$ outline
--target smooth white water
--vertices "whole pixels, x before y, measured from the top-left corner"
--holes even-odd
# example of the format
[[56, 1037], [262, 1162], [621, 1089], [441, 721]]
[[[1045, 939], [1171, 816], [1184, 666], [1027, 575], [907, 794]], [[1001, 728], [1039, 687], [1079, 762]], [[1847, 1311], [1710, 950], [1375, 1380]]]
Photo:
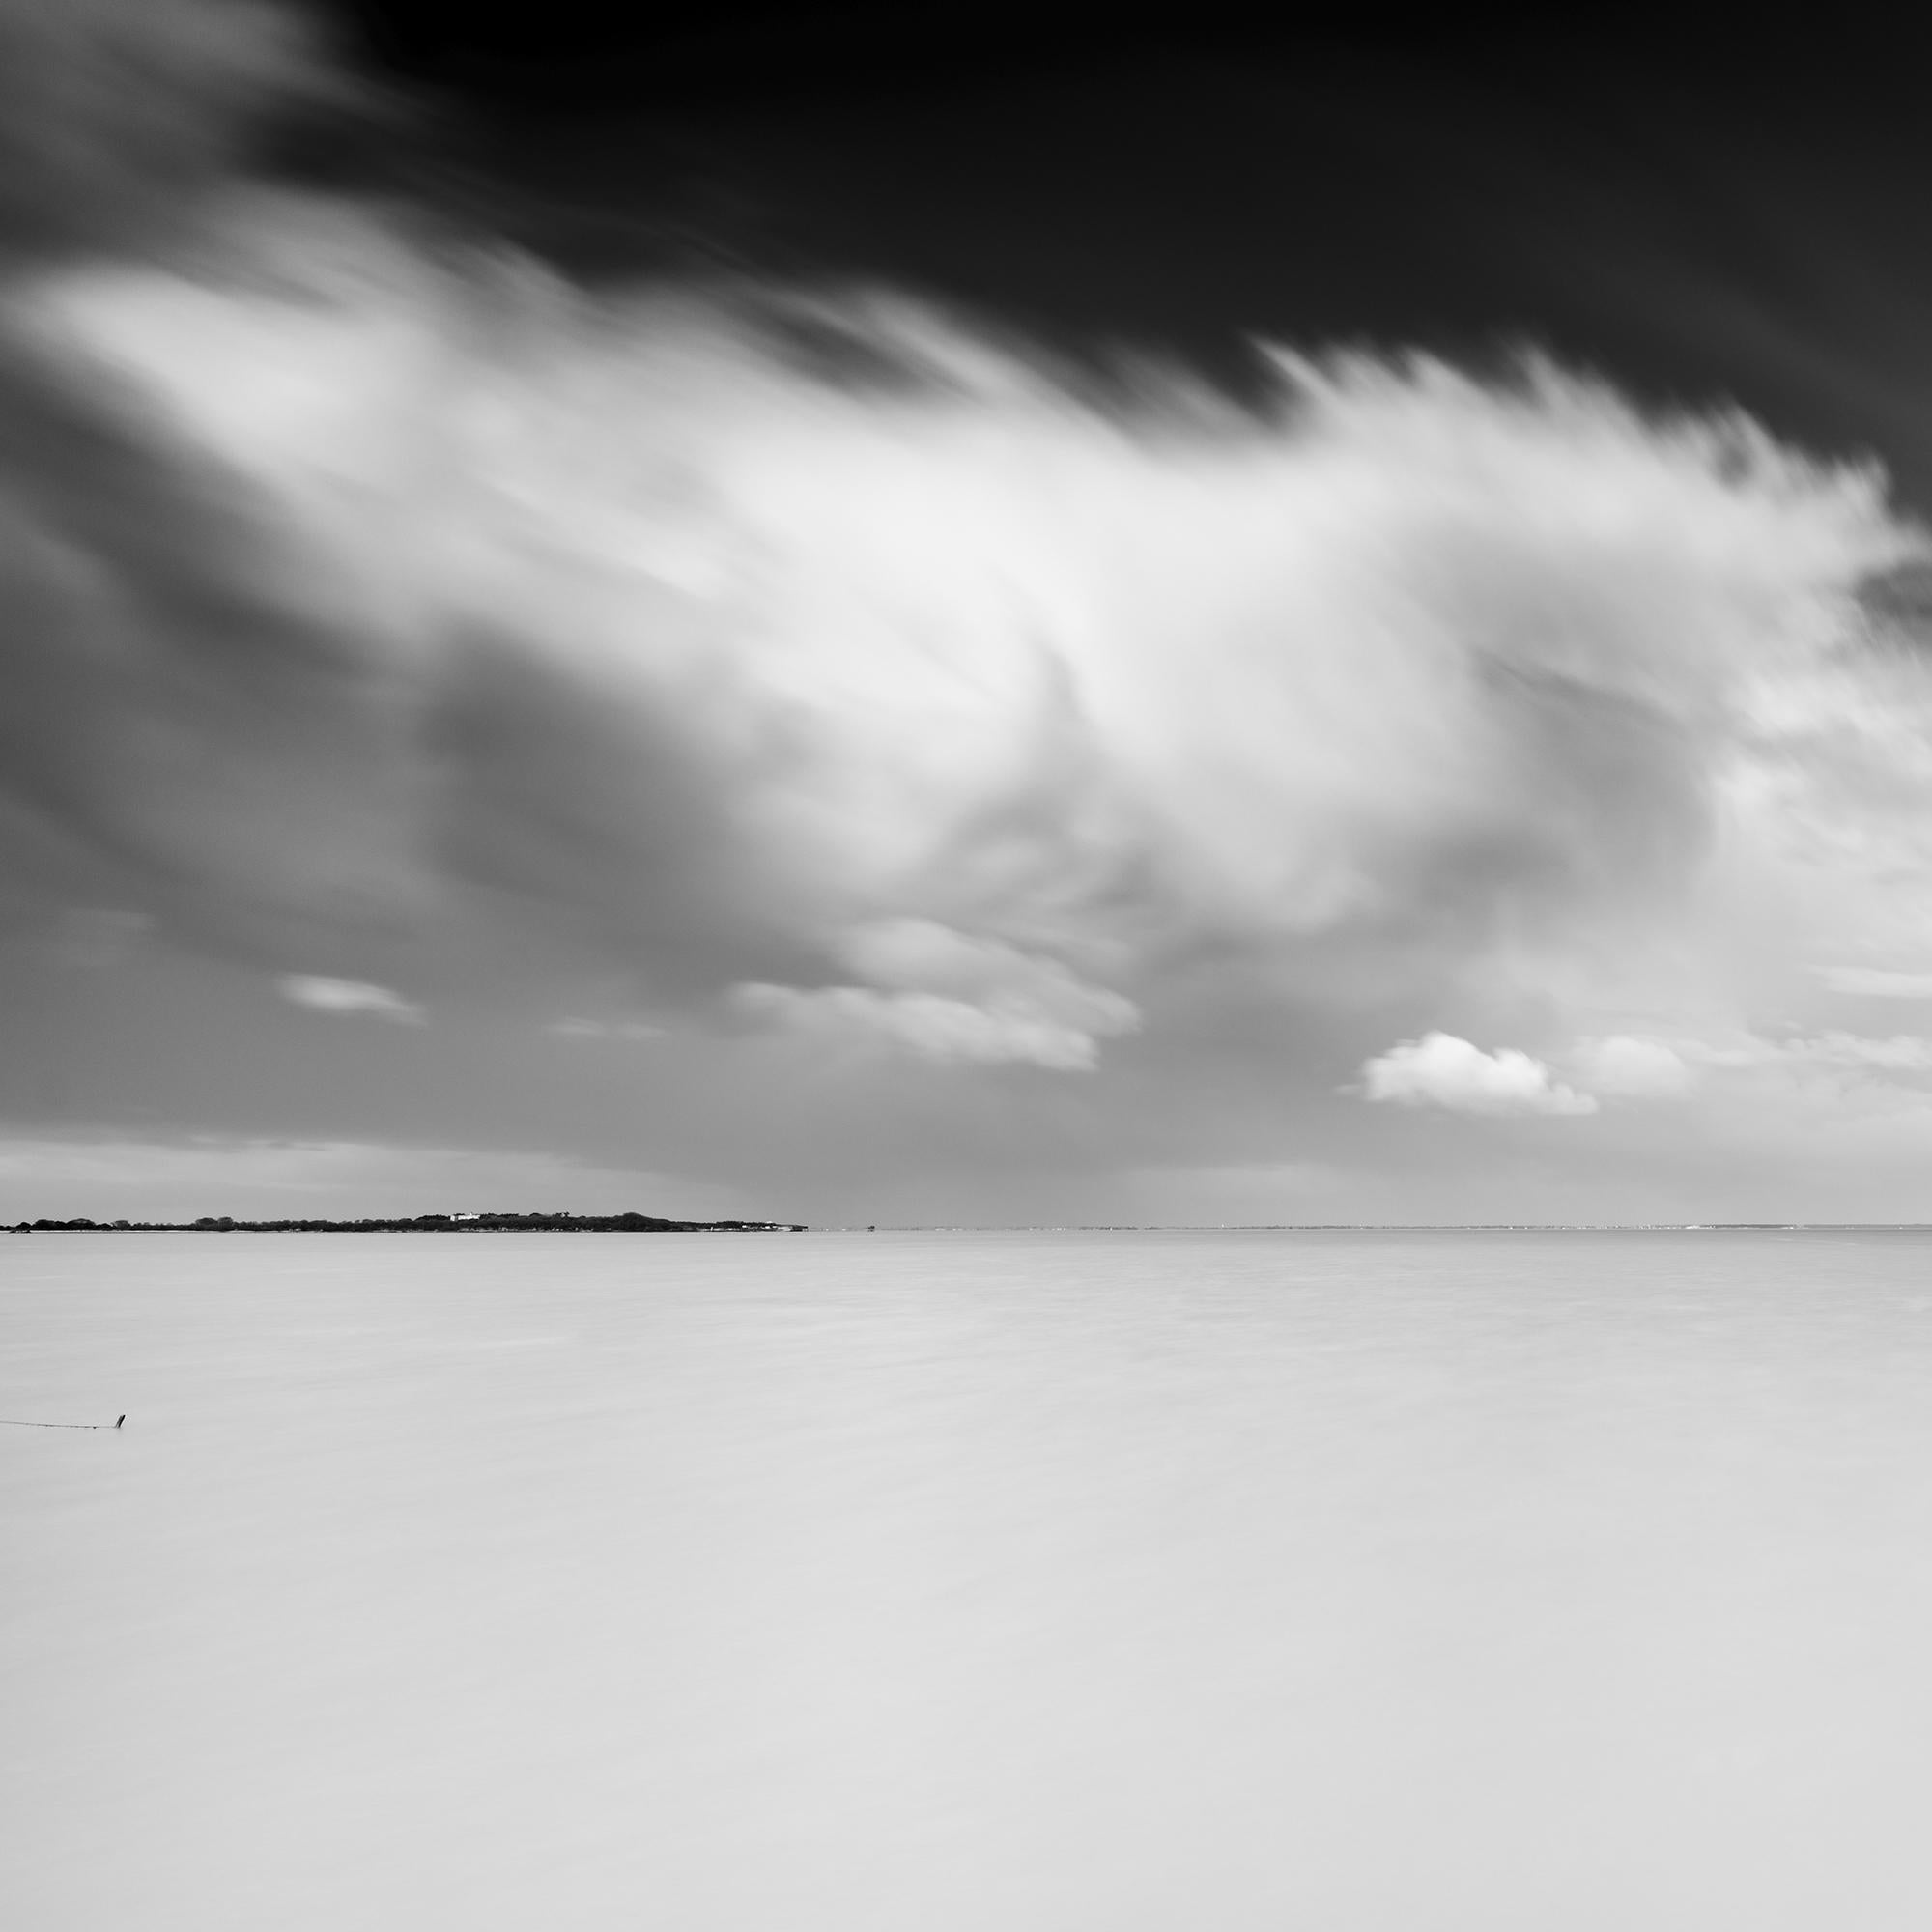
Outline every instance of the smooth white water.
[[0, 1428], [0, 1922], [30, 1932], [665, 1927], [666, 1932], [1923, 1932], [1932, 1894], [1932, 1237], [1900, 1234], [1168, 1234], [452, 1237], [44, 1235], [0, 1240], [0, 1414], [128, 1423], [120, 1435]]

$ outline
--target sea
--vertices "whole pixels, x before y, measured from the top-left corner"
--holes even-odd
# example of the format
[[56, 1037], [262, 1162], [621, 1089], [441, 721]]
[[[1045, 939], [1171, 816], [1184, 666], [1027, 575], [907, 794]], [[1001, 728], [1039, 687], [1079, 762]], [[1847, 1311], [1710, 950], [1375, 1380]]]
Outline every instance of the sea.
[[1932, 1913], [1932, 1232], [1708, 1231], [1089, 1231], [424, 1236], [62, 1233], [0, 1238], [0, 1923], [26, 1932], [1924, 1932]]

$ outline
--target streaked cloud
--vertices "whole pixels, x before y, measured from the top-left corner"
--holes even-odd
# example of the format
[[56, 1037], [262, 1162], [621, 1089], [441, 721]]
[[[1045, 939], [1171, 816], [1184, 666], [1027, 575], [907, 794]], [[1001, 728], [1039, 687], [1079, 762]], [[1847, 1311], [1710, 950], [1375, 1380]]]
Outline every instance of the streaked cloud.
[[1879, 1069], [1908, 1073], [1932, 1071], [1932, 1041], [1922, 1037], [1902, 1035], [1879, 1038], [1833, 1030], [1813, 1036], [1795, 1035], [1782, 1037], [1748, 1037], [1741, 1040], [1684, 1043], [1680, 1050], [1693, 1059], [1713, 1067], [1752, 1067], [1777, 1065]]
[[1855, 966], [1827, 966], [1816, 969], [1820, 978], [1830, 991], [1848, 995], [1877, 998], [1932, 1000], [1932, 974]]
[[807, 990], [750, 981], [735, 990], [741, 1011], [801, 1034], [900, 1046], [926, 1060], [941, 1063], [991, 1064], [1028, 1063], [1057, 1071], [1087, 1071], [1096, 1064], [1098, 1047], [1094, 1031], [1056, 1020], [1029, 1003], [1013, 1002], [985, 1007], [930, 993], [883, 993], [867, 987], [835, 986]]
[[1058, 1071], [1089, 1071], [1097, 1062], [1101, 1040], [1136, 1032], [1143, 1019], [1132, 1000], [1083, 981], [1061, 963], [988, 938], [965, 935], [933, 921], [902, 917], [875, 922], [847, 933], [839, 946], [847, 964], [862, 971], [869, 984], [798, 988], [752, 981], [733, 990], [738, 1011], [798, 1033], [896, 1044], [930, 1062], [989, 1064], [1028, 1063]]

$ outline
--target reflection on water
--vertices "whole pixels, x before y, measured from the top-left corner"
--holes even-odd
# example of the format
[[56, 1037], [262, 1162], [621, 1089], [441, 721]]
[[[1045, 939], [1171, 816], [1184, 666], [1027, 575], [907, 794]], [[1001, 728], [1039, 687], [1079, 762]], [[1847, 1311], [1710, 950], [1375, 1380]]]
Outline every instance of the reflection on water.
[[1208, 1234], [673, 1237], [32, 1236], [0, 1247], [0, 1413], [129, 1422], [120, 1435], [2, 1430], [0, 1918], [24, 1928], [663, 1927], [668, 1932], [1275, 1932], [1920, 1930], [1932, 1918], [1922, 1803], [1932, 1783], [1932, 1238], [1904, 1235]]

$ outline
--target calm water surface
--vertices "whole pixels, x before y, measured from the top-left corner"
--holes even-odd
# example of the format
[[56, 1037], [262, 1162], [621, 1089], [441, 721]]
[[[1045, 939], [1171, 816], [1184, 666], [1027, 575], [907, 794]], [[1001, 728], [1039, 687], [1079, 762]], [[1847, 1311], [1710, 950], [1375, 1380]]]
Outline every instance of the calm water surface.
[[469, 1237], [49, 1235], [0, 1243], [0, 1414], [130, 1421], [120, 1435], [0, 1429], [0, 1923], [38, 1928], [659, 1928], [676, 1932], [1923, 1932], [1932, 1905], [1932, 1239], [1915, 1235], [1167, 1234]]

